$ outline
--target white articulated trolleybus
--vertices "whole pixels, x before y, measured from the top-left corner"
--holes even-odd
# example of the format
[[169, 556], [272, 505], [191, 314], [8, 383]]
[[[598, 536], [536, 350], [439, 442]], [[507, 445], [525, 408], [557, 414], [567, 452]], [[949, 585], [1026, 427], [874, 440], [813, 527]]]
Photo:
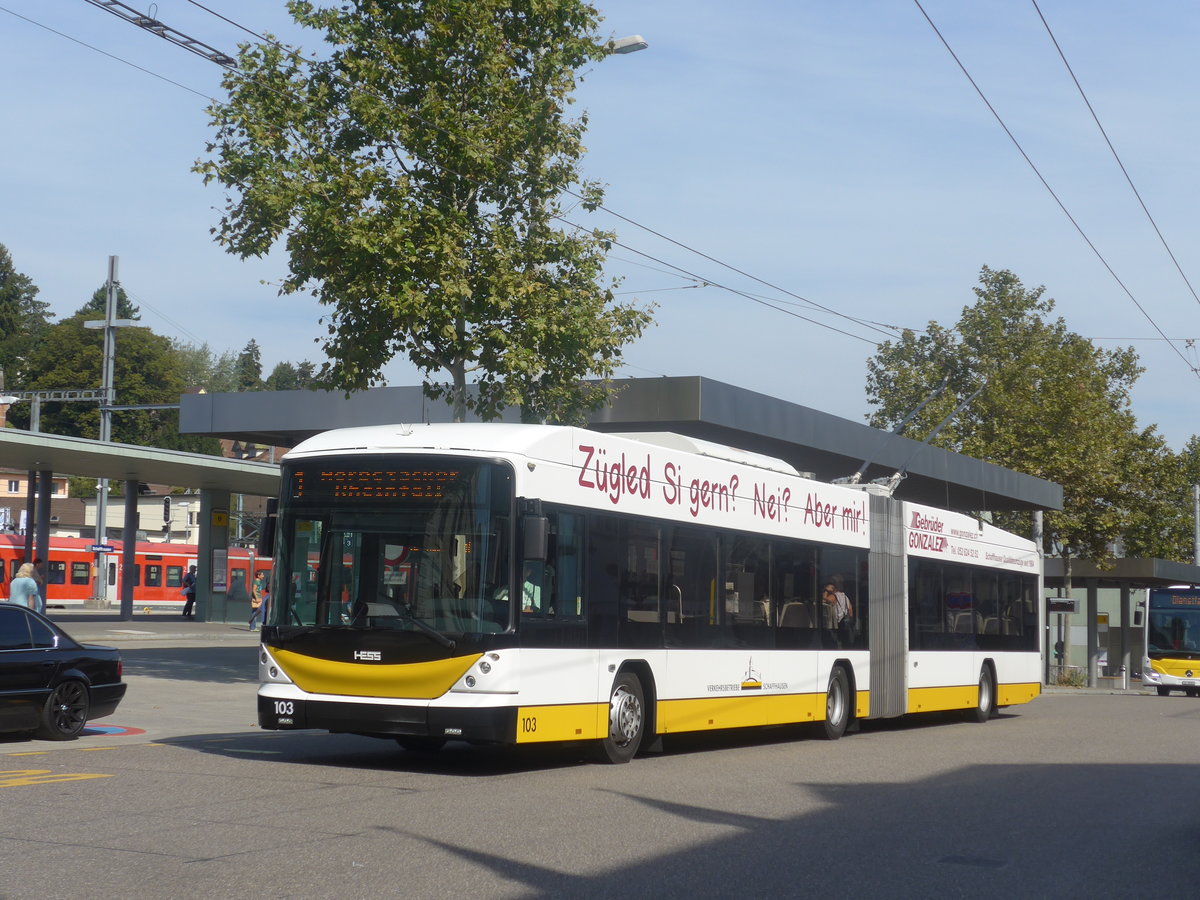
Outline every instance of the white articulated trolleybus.
[[853, 720], [959, 708], [984, 721], [1000, 706], [1027, 702], [1040, 692], [1041, 560], [1034, 544], [964, 515], [895, 500], [882, 491], [810, 481], [779, 460], [673, 434], [610, 435], [567, 427], [493, 424], [441, 424], [340, 429], [307, 440], [284, 457], [275, 552], [274, 590], [260, 658], [259, 721], [265, 729], [322, 729], [392, 738], [409, 749], [433, 749], [448, 740], [507, 743], [594, 741], [604, 757], [622, 763], [668, 734], [789, 723], [823, 723], [824, 735], [836, 740]]

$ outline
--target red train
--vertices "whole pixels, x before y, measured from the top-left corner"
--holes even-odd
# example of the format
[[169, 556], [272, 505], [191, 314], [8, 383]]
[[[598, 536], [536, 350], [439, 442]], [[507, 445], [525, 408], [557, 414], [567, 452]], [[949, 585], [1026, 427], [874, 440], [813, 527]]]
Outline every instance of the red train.
[[[135, 552], [134, 587], [133, 600], [135, 608], [181, 608], [185, 599], [181, 593], [182, 579], [189, 566], [197, 563], [198, 549], [194, 544], [137, 542]], [[92, 540], [52, 536], [45, 571], [48, 608], [80, 608], [95, 595], [95, 554], [90, 551]], [[230, 585], [239, 580], [246, 586], [260, 571], [270, 578], [271, 559], [257, 556], [253, 550], [230, 547], [228, 553]], [[7, 585], [25, 558], [25, 537], [20, 535], [0, 534], [0, 596], [7, 598]], [[111, 607], [119, 607], [121, 594], [122, 541], [109, 541], [117, 550], [108, 555], [105, 576], [107, 583], [106, 596]]]

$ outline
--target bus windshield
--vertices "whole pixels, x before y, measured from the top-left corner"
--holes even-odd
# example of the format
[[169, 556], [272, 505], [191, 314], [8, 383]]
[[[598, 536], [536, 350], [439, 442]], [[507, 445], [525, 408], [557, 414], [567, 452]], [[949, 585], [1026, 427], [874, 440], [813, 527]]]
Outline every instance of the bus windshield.
[[1200, 659], [1200, 606], [1186, 607], [1171, 605], [1171, 601], [1178, 598], [1170, 597], [1164, 602], [1155, 597], [1150, 610], [1147, 634], [1147, 654], [1151, 659], [1170, 658], [1183, 658]]
[[269, 621], [277, 625], [417, 631], [444, 642], [446, 635], [505, 631], [509, 625], [509, 549], [513, 500], [511, 471], [503, 465], [457, 460], [376, 456], [287, 466], [281, 503], [276, 582], [281, 588]]

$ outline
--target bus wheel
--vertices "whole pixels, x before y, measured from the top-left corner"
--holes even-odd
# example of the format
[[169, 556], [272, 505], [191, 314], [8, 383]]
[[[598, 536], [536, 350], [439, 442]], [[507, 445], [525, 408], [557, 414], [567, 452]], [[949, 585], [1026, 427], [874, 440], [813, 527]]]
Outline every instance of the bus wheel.
[[607, 736], [601, 740], [604, 760], [614, 763], [628, 763], [636, 754], [642, 741], [646, 722], [643, 691], [639, 679], [633, 673], [625, 672], [619, 675], [614, 684], [609, 705], [609, 726]]
[[400, 736], [395, 739], [400, 747], [409, 752], [422, 753], [436, 753], [445, 745], [446, 741], [440, 738], [421, 736]]
[[995, 681], [989, 666], [983, 665], [979, 679], [977, 704], [974, 713], [974, 721], [984, 723], [996, 713], [996, 700]]
[[826, 713], [824, 723], [824, 735], [829, 740], [838, 740], [845, 732], [848, 726], [851, 713], [849, 683], [844, 669], [839, 666], [832, 670], [826, 696]]
[[1168, 696], [1170, 692], [1170, 688], [1162, 686], [1158, 686], [1156, 688], [1158, 696]]

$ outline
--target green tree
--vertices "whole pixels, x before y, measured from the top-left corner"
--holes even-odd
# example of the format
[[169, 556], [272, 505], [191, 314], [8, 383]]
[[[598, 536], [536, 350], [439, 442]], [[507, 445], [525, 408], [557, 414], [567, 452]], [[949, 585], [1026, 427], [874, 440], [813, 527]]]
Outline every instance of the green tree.
[[[602, 270], [610, 235], [555, 229], [568, 191], [590, 211], [602, 201], [600, 186], [582, 181], [579, 170], [586, 119], [565, 115], [581, 69], [608, 54], [597, 35], [598, 13], [581, 0], [353, 0], [333, 9], [295, 0], [287, 5], [297, 24], [320, 31], [333, 50], [323, 62], [309, 62], [277, 43], [245, 45], [224, 84], [230, 98], [209, 107], [216, 137], [195, 169], [230, 192], [215, 238], [241, 258], [263, 255], [283, 239], [290, 265], [281, 292], [311, 291], [327, 309], [323, 382], [350, 392], [382, 382], [381, 367], [402, 352], [424, 373], [427, 394], [450, 398], [458, 420], [471, 408], [487, 420], [517, 402], [528, 418], [574, 419], [601, 403], [622, 351], [649, 323], [649, 312], [615, 302]], [[579, 385], [582, 377], [600, 379], [591, 389]]]
[[1050, 319], [1054, 304], [1041, 287], [1027, 290], [1013, 273], [983, 267], [974, 305], [966, 307], [952, 330], [931, 322], [922, 334], [907, 330], [898, 340], [885, 342], [868, 363], [867, 397], [876, 408], [869, 421], [877, 427], [893, 427], [946, 379], [949, 390], [922, 410], [907, 429], [914, 438], [928, 434], [962, 400], [984, 385], [977, 398], [946, 427], [934, 442], [949, 449], [1059, 483], [1064, 488], [1064, 509], [1045, 514], [1047, 549], [1060, 548], [1065, 556], [1106, 561], [1123, 535], [1132, 511], [1146, 500], [1137, 489], [1136, 472], [1154, 462], [1147, 450], [1161, 440], [1152, 428], [1139, 431], [1130, 408], [1129, 391], [1141, 371], [1132, 348], [1105, 350], [1069, 330], [1061, 318]]
[[1157, 435], [1152, 435], [1138, 451], [1129, 477], [1130, 489], [1141, 501], [1131, 511], [1126, 524], [1124, 543], [1127, 553], [1132, 556], [1150, 556], [1196, 563], [1193, 487], [1200, 484], [1200, 437], [1193, 436], [1181, 452], [1173, 453]]
[[[106, 313], [107, 305], [107, 284], [97, 289], [90, 300], [75, 313], [87, 319], [103, 319]], [[140, 310], [128, 297], [123, 287], [117, 285], [116, 319], [140, 320]]]
[[[169, 340], [143, 327], [124, 327], [117, 333], [114, 363], [114, 386], [119, 405], [176, 404], [185, 387], [177, 357]], [[28, 389], [49, 390], [98, 387], [101, 383], [103, 359], [103, 331], [85, 328], [86, 316], [77, 314], [50, 327], [41, 351], [28, 367]], [[112, 440], [118, 442], [210, 453], [220, 452], [215, 439], [179, 434], [177, 410], [132, 410], [113, 413]], [[42, 405], [40, 430], [46, 433], [92, 438], [99, 435], [99, 408], [96, 403], [47, 403]], [[29, 427], [27, 404], [12, 408], [10, 417], [18, 427]]]
[[261, 351], [253, 337], [246, 345], [238, 356], [236, 364], [236, 382], [238, 391], [258, 391], [263, 389]]
[[25, 365], [36, 353], [50, 326], [49, 304], [36, 299], [38, 289], [29, 277], [16, 271], [10, 253], [4, 245], [0, 245], [0, 371], [6, 380], [2, 384], [9, 389], [24, 389], [26, 377]]

